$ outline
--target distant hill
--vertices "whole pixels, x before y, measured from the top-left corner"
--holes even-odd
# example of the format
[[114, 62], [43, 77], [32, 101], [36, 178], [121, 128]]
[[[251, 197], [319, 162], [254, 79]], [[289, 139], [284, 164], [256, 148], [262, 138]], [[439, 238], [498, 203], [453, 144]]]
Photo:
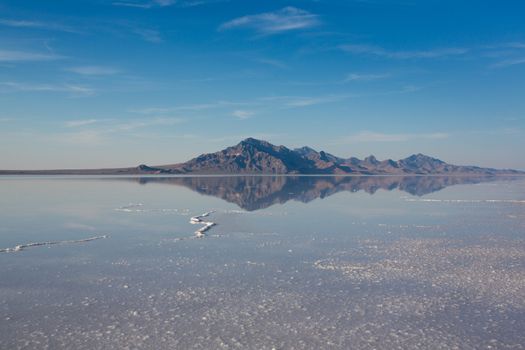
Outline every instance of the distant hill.
[[268, 142], [252, 138], [248, 138], [235, 145], [214, 153], [203, 154], [184, 163], [155, 166], [141, 165], [130, 168], [98, 169], [74, 170], [44, 170], [24, 171], [8, 170], [0, 171], [0, 174], [78, 174], [93, 175], [97, 174], [108, 175], [157, 174], [329, 174], [342, 175], [346, 174], [367, 175], [473, 175], [477, 176], [510, 175], [525, 174], [524, 172], [508, 169], [499, 169], [452, 165], [438, 159], [421, 154], [415, 154], [403, 159], [395, 161], [390, 159], [381, 161], [377, 160], [373, 155], [362, 160], [354, 157], [344, 159], [322, 151], [317, 151], [309, 147], [290, 149], [284, 146], [277, 146]]
[[361, 160], [354, 157], [346, 159], [321, 151], [319, 152], [309, 147], [290, 149], [284, 146], [277, 146], [268, 142], [251, 138], [247, 138], [236, 145], [214, 153], [203, 154], [184, 163], [171, 165], [154, 167], [159, 172], [213, 174], [332, 174], [395, 175], [427, 175], [431, 174], [448, 175], [482, 175], [519, 174], [520, 172], [512, 170], [502, 170], [469, 166], [456, 166], [422, 154], [416, 154], [397, 161], [389, 160], [378, 161], [373, 155]]

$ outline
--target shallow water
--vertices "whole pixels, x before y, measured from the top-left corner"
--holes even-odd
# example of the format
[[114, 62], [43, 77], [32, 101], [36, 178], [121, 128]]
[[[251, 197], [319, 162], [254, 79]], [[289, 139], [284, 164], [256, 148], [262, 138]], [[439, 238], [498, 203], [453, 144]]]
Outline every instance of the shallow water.
[[[130, 178], [86, 177], [0, 177], [0, 349], [297, 349], [525, 349], [525, 179], [413, 177], [158, 177]], [[215, 223], [199, 235], [195, 233], [208, 223]]]

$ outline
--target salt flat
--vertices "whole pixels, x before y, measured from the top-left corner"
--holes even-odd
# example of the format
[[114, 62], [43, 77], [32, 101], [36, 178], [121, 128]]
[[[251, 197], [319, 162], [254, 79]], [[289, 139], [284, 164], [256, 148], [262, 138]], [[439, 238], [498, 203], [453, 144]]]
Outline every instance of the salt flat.
[[[208, 187], [209, 195], [169, 181], [143, 184], [130, 179], [91, 178], [79, 179], [0, 179], [0, 247], [7, 248], [26, 242], [80, 242], [36, 247], [0, 256], [0, 348], [13, 349], [175, 349], [314, 349], [321, 348], [344, 349], [523, 349], [525, 342], [525, 181], [504, 179], [474, 184], [459, 184], [434, 191], [414, 190], [415, 196], [397, 189], [373, 191], [326, 187], [338, 181], [307, 179], [307, 191], [294, 182], [295, 197], [281, 179], [250, 180], [254, 184], [245, 198], [232, 199], [241, 178], [221, 182], [221, 189]], [[82, 239], [107, 234], [107, 238], [80, 243]], [[195, 228], [208, 228], [196, 240]], [[318, 196], [311, 188], [324, 188]], [[196, 183], [202, 191], [204, 179]], [[283, 198], [281, 187], [289, 194]], [[369, 180], [365, 188], [374, 188]], [[217, 185], [216, 178], [208, 186]]]

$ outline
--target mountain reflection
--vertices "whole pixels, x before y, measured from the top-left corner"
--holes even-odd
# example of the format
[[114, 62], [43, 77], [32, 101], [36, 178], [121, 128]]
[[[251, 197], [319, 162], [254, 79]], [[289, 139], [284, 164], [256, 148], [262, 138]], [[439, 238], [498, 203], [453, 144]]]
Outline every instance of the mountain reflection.
[[234, 203], [244, 210], [252, 211], [269, 207], [275, 204], [281, 204], [291, 200], [300, 201], [306, 203], [318, 198], [323, 198], [342, 191], [354, 192], [363, 191], [373, 194], [380, 189], [390, 191], [397, 189], [416, 196], [420, 196], [441, 190], [449, 186], [461, 184], [474, 184], [503, 179], [499, 177], [457, 177], [423, 176], [404, 177], [390, 176], [209, 176], [211, 177], [202, 176], [198, 177], [143, 177], [131, 179], [142, 184], [159, 184], [183, 186], [204, 195], [208, 195], [220, 198], [230, 203]]

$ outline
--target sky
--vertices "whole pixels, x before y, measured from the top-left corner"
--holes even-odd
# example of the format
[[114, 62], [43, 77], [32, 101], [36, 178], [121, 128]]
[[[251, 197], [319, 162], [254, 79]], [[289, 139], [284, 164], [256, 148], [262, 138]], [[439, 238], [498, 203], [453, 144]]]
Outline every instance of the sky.
[[375, 155], [378, 159], [400, 159], [415, 153], [424, 153], [455, 164], [525, 169], [525, 5], [524, 1], [488, 0], [287, 0], [247, 1], [243, 0], [0, 0], [0, 169], [89, 168], [171, 164], [185, 161], [202, 153], [217, 151], [250, 136], [292, 148], [307, 145], [342, 157]]

